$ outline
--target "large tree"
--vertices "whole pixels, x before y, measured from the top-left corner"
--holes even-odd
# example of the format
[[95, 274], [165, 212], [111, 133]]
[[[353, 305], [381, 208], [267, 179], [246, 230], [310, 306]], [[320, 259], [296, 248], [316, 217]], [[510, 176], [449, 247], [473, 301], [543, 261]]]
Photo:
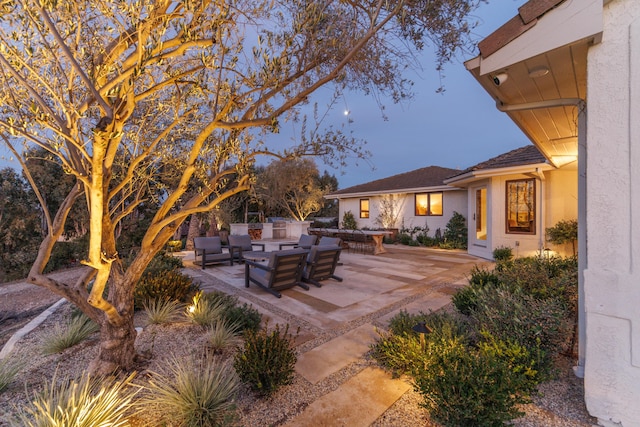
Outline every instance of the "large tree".
[[307, 158], [298, 158], [290, 160], [277, 160], [272, 162], [259, 173], [257, 179], [258, 183], [255, 188], [257, 194], [257, 198], [263, 201], [272, 216], [285, 216], [293, 218], [299, 221], [303, 221], [310, 215], [319, 211], [324, 206], [324, 196], [327, 192], [320, 186], [320, 179], [318, 170], [314, 160]]
[[[465, 18], [479, 0], [372, 0], [360, 1], [260, 0], [194, 1], [144, 0], [134, 1], [78, 0], [72, 1], [14, 0], [0, 1], [0, 138], [19, 156], [24, 147], [39, 146], [58, 158], [65, 172], [77, 180], [55, 213], [46, 209], [47, 232], [27, 280], [64, 296], [101, 326], [101, 349], [89, 370], [101, 375], [119, 368], [130, 369], [134, 363], [133, 290], [147, 264], [189, 215], [211, 210], [228, 197], [251, 188], [247, 168], [257, 155], [274, 154], [282, 158], [306, 155], [338, 155], [354, 149], [351, 141], [334, 134], [309, 138], [300, 145], [275, 154], [264, 144], [264, 133], [272, 132], [319, 88], [333, 82], [338, 88], [373, 90], [397, 100], [409, 94], [402, 73], [411, 57], [411, 50], [430, 42], [441, 66], [467, 39], [469, 28]], [[70, 208], [81, 197], [88, 209], [89, 246], [84, 264], [90, 268], [77, 283], [61, 283], [42, 274], [52, 250], [64, 230]], [[149, 198], [160, 203], [149, 224], [137, 255], [126, 267], [116, 249], [119, 224]], [[22, 165], [33, 186], [37, 183], [27, 166]], [[44, 207], [45, 197], [35, 189]]]

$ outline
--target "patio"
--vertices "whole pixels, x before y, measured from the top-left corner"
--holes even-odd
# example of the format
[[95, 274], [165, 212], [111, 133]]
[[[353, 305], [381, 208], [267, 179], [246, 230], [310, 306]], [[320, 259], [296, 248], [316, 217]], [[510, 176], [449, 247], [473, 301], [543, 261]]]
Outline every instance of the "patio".
[[[280, 299], [255, 286], [244, 288], [244, 265], [219, 265], [204, 270], [192, 263], [193, 253], [184, 253], [185, 272], [199, 282], [205, 291], [218, 290], [237, 295], [240, 301], [248, 303], [261, 312], [269, 326], [289, 324], [293, 333], [300, 328], [297, 338], [298, 359], [295, 370], [311, 384], [320, 387], [325, 380], [337, 374], [364, 357], [377, 337], [376, 328], [386, 327], [389, 320], [401, 310], [414, 313], [440, 309], [449, 303], [451, 295], [460, 287], [467, 284], [466, 277], [472, 266], [490, 263], [460, 251], [450, 251], [394, 245], [388, 245], [384, 254], [366, 255], [343, 252], [336, 273], [344, 281], [326, 280], [321, 288], [311, 286], [309, 291], [296, 287], [283, 291]], [[304, 411], [286, 424], [298, 426], [336, 425], [335, 421], [340, 419], [340, 425], [369, 426], [410, 388], [410, 383], [400, 379], [392, 379], [390, 375], [376, 367], [367, 367], [348, 379], [337, 389], [324, 395], [306, 407]], [[267, 250], [277, 250], [280, 241], [263, 240]]]

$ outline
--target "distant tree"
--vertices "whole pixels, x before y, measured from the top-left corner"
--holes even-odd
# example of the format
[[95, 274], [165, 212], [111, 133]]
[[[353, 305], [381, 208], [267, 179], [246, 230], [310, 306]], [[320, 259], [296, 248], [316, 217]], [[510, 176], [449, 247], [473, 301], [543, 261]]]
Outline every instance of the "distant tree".
[[40, 222], [41, 209], [33, 192], [26, 181], [12, 168], [5, 168], [0, 170], [0, 282], [25, 277], [31, 265], [34, 261], [37, 253], [38, 246], [42, 238], [42, 230]]
[[[347, 89], [371, 91], [400, 100], [409, 94], [410, 83], [401, 76], [416, 50], [431, 42], [439, 67], [467, 41], [470, 28], [465, 19], [480, 0], [376, 1], [237, 0], [233, 2], [152, 0], [128, 1], [85, 0], [63, 1], [16, 0], [0, 2], [0, 138], [18, 158], [24, 147], [38, 146], [59, 159], [64, 171], [76, 180], [56, 212], [50, 210], [28, 163], [21, 164], [44, 210], [48, 230], [27, 279], [65, 297], [101, 326], [100, 350], [88, 370], [95, 374], [107, 374], [118, 368], [131, 369], [134, 362], [133, 290], [148, 263], [190, 215], [210, 211], [232, 195], [249, 190], [252, 183], [248, 169], [257, 156], [273, 155], [283, 159], [313, 155], [324, 156], [325, 161], [341, 163], [363, 154], [354, 140], [330, 129], [304, 138], [300, 144], [280, 150], [266, 144], [264, 135], [278, 131], [281, 120], [297, 119], [299, 109], [321, 87], [334, 83], [337, 92]], [[64, 232], [71, 209], [77, 200], [84, 201], [88, 214], [89, 245], [84, 262], [88, 273], [73, 284], [61, 283], [42, 274], [54, 247]], [[158, 208], [145, 226], [138, 251], [126, 265], [117, 247], [122, 222], [146, 203], [157, 203]]]
[[264, 168], [258, 176], [258, 184], [255, 188], [257, 198], [263, 201], [272, 216], [287, 216], [303, 222], [308, 216], [320, 210], [324, 204], [324, 197], [325, 191], [320, 186], [318, 169], [314, 161], [307, 158], [302, 159], [282, 160], [274, 161]]
[[[335, 175], [331, 175], [325, 170], [322, 175], [318, 178], [319, 186], [325, 195], [333, 192], [337, 190], [339, 185], [338, 180]], [[329, 199], [324, 199], [322, 207], [315, 215], [317, 217], [338, 217], [339, 213], [339, 206], [337, 200]]]

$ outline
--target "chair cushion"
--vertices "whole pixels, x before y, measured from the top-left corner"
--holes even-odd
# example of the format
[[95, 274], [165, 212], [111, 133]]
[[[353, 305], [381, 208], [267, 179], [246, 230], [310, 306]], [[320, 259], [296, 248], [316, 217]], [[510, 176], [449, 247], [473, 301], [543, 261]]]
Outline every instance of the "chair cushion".
[[252, 244], [251, 239], [249, 235], [230, 235], [228, 238], [230, 246], [241, 247], [243, 251], [251, 251], [253, 247]]
[[339, 245], [340, 240], [341, 239], [332, 237], [322, 236], [319, 241], [318, 246], [337, 245]]
[[212, 254], [217, 254], [222, 253], [222, 246], [220, 237], [213, 236], [215, 237], [194, 237], [194, 249], [198, 255], [202, 249], [206, 251], [207, 255]]
[[317, 237], [315, 236], [310, 235], [302, 234], [299, 239], [298, 246], [304, 248], [309, 248], [315, 245]]

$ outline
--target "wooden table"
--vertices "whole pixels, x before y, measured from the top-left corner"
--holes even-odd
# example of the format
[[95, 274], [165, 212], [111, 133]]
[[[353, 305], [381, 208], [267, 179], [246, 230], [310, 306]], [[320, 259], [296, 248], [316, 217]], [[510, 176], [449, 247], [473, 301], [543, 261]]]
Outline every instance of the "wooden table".
[[386, 251], [382, 244], [384, 236], [393, 234], [393, 232], [384, 230], [360, 230], [338, 229], [327, 229], [313, 228], [308, 231], [322, 234], [326, 233], [327, 235], [332, 236], [338, 234], [353, 234], [360, 233], [369, 236], [371, 236], [375, 244], [374, 250], [373, 254], [376, 255], [387, 252]]

